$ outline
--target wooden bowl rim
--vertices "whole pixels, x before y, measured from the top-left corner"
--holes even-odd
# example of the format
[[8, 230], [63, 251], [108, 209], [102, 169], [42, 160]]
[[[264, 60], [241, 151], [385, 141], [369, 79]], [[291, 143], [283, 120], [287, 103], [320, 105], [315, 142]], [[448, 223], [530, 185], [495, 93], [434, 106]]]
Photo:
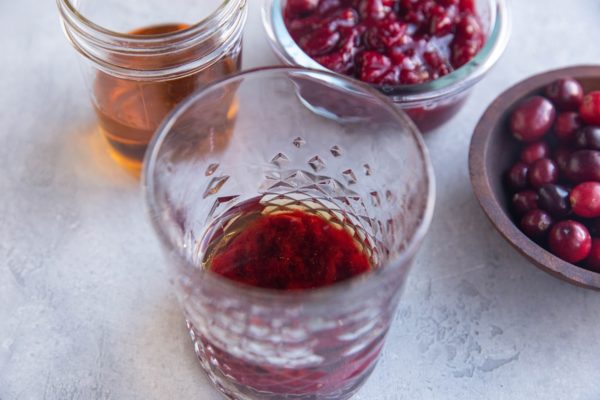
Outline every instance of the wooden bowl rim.
[[490, 139], [496, 127], [504, 118], [507, 110], [524, 97], [557, 79], [569, 76], [577, 79], [586, 78], [597, 78], [600, 82], [600, 66], [582, 65], [553, 70], [530, 77], [512, 86], [497, 97], [488, 107], [476, 125], [470, 144], [469, 155], [469, 171], [471, 183], [480, 205], [493, 225], [510, 244], [537, 267], [554, 276], [570, 283], [583, 287], [600, 291], [600, 273], [593, 272], [560, 259], [531, 240], [518, 228], [504, 211], [495, 196], [490, 183], [490, 174], [485, 163], [490, 149]]

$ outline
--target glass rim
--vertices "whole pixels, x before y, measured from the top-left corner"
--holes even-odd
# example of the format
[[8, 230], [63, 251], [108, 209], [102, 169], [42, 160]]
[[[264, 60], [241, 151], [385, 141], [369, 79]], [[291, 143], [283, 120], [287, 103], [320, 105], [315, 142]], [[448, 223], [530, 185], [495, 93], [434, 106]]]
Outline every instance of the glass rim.
[[159, 34], [141, 35], [137, 35], [125, 32], [120, 32], [106, 28], [96, 23], [79, 12], [73, 4], [72, 0], [56, 0], [60, 11], [63, 16], [65, 21], [69, 21], [70, 25], [72, 26], [71, 22], [75, 21], [83, 24], [86, 28], [90, 29], [94, 32], [111, 39], [126, 40], [130, 43], [142, 43], [146, 44], [153, 43], [159, 43], [166, 39], [178, 39], [185, 40], [193, 38], [198, 34], [203, 33], [218, 18], [226, 16], [229, 12], [234, 10], [238, 4], [245, 4], [247, 0], [221, 0], [220, 5], [211, 12], [210, 14], [185, 28], [176, 31]]
[[[465, 91], [481, 80], [498, 60], [507, 46], [511, 29], [511, 21], [509, 9], [506, 0], [486, 0], [491, 4], [492, 21], [485, 44], [472, 60], [445, 76], [431, 81], [419, 84], [388, 86], [364, 83], [387, 96], [396, 103], [404, 103], [411, 106], [457, 94]], [[281, 4], [283, 0], [263, 0], [262, 13], [263, 27], [267, 35], [270, 46], [280, 60], [286, 64], [333, 72], [322, 66], [305, 53], [292, 38], [284, 24]]]
[[[201, 275], [202, 281], [209, 281], [211, 285], [234, 293], [238, 296], [260, 301], [271, 302], [275, 300], [279, 304], [292, 304], [301, 299], [303, 303], [318, 307], [323, 304], [323, 300], [342, 297], [344, 293], [353, 293], [377, 290], [377, 286], [386, 281], [387, 277], [403, 266], [408, 265], [416, 253], [428, 230], [433, 216], [436, 192], [433, 168], [426, 145], [420, 132], [409, 117], [395, 106], [389, 99], [378, 91], [356, 80], [331, 72], [304, 68], [283, 66], [269, 66], [250, 69], [220, 79], [193, 93], [175, 108], [162, 122], [148, 146], [145, 156], [141, 182], [147, 211], [154, 229], [162, 243], [169, 249], [169, 256], [174, 256], [178, 262], [195, 272], [194, 277]], [[294, 74], [313, 75], [328, 83], [338, 83], [341, 87], [358, 90], [377, 99], [381, 106], [386, 108], [404, 125], [417, 144], [423, 164], [424, 178], [427, 179], [425, 204], [420, 210], [422, 215], [412, 235], [403, 250], [395, 257], [385, 263], [382, 267], [332, 285], [317, 288], [295, 291], [260, 288], [239, 283], [206, 270], [201, 270], [186, 259], [168, 237], [163, 225], [157, 217], [159, 215], [155, 195], [154, 174], [157, 158], [163, 142], [170, 132], [176, 120], [196, 101], [213, 88], [233, 82], [244, 77], [270, 73], [290, 75]]]

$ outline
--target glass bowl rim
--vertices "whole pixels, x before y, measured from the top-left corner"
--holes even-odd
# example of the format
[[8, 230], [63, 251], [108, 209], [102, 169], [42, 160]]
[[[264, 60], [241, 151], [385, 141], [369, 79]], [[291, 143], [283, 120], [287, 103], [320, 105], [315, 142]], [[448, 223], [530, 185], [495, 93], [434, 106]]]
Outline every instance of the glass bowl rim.
[[[471, 61], [446, 76], [422, 84], [387, 86], [367, 84], [389, 97], [393, 102], [415, 106], [455, 95], [464, 92], [480, 81], [483, 77], [497, 62], [507, 46], [511, 29], [511, 20], [507, 0], [487, 0], [490, 4], [490, 9], [492, 13], [492, 24], [489, 30], [487, 39], [483, 47]], [[269, 44], [276, 55], [284, 64], [332, 72], [315, 61], [303, 52], [291, 37], [284, 23], [280, 5], [283, 0], [263, 0], [262, 7], [262, 20]]]
[[[327, 71], [285, 66], [271, 66], [245, 70], [218, 80], [194, 92], [176, 107], [162, 122], [148, 146], [145, 156], [141, 182], [147, 211], [154, 229], [162, 243], [169, 251], [169, 255], [176, 258], [176, 262], [186, 266], [191, 271], [198, 271], [195, 276], [202, 275], [201, 279], [209, 282], [212, 286], [258, 302], [282, 304], [296, 304], [300, 301], [315, 307], [326, 305], [325, 300], [343, 298], [345, 294], [356, 295], [357, 291], [361, 293], [371, 291], [376, 292], [379, 285], [385, 284], [387, 277], [403, 266], [408, 266], [417, 251], [429, 228], [433, 215], [436, 193], [434, 172], [427, 148], [420, 132], [409, 117], [378, 91], [358, 81]], [[342, 88], [348, 88], [361, 91], [365, 94], [376, 98], [382, 107], [387, 108], [407, 130], [414, 139], [419, 150], [424, 169], [424, 178], [426, 182], [425, 204], [421, 209], [421, 218], [411, 238], [398, 256], [388, 261], [384, 267], [329, 286], [298, 291], [287, 291], [254, 287], [238, 283], [208, 271], [202, 271], [188, 261], [176, 248], [169, 238], [160, 221], [154, 188], [154, 176], [157, 158], [163, 142], [170, 132], [176, 120], [187, 111], [190, 106], [207, 92], [219, 86], [228, 84], [250, 76], [257, 76], [261, 74], [282, 74], [288, 77], [295, 74], [303, 76], [315, 76], [323, 82], [340, 84]]]

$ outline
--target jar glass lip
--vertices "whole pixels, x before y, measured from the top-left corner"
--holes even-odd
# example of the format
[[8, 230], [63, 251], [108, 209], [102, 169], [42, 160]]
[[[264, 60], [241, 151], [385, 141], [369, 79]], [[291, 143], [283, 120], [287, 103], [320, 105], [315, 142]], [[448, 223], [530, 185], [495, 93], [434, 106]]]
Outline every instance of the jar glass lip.
[[69, 17], [84, 25], [89, 29], [113, 39], [122, 40], [126, 40], [130, 42], [146, 43], [159, 42], [164, 38], [175, 39], [180, 38], [184, 40], [198, 33], [204, 32], [214, 21], [220, 19], [221, 16], [225, 16], [229, 13], [231, 8], [235, 8], [239, 3], [245, 3], [246, 0], [222, 0], [219, 6], [209, 15], [183, 29], [165, 33], [142, 35], [137, 35], [125, 32], [120, 32], [106, 28], [96, 23], [79, 12], [71, 0], [57, 0], [59, 8], [64, 13], [68, 13]]
[[[399, 123], [405, 126], [408, 133], [416, 142], [423, 165], [423, 175], [426, 189], [424, 202], [420, 212], [420, 220], [402, 251], [388, 262], [387, 266], [329, 286], [294, 292], [260, 288], [241, 284], [216, 274], [207, 272], [202, 274], [202, 278], [211, 285], [261, 303], [291, 304], [301, 300], [305, 305], [314, 307], [327, 306], [326, 300], [367, 292], [376, 293], [378, 287], [389, 280], [389, 276], [400, 268], [408, 265], [416, 253], [430, 226], [433, 215], [435, 200], [435, 176], [427, 148], [419, 131], [410, 118], [378, 91], [353, 79], [327, 71], [285, 66], [270, 66], [247, 70], [218, 80], [192, 94], [175, 108], [163, 121], [153, 137], [146, 152], [142, 176], [142, 183], [147, 211], [156, 232], [161, 240], [168, 248], [170, 260], [186, 266], [188, 270], [198, 271], [174, 246], [159, 218], [161, 214], [159, 209], [155, 191], [155, 174], [162, 145], [175, 123], [190, 107], [198, 99], [211, 90], [250, 77], [285, 75], [291, 79], [295, 76], [303, 76], [328, 85], [337, 85], [341, 89], [375, 98], [379, 103], [396, 117]], [[192, 281], [201, 274], [196, 273], [194, 277], [189, 277]]]
[[[386, 86], [367, 84], [391, 98], [394, 102], [416, 104], [442, 98], [460, 93], [470, 88], [481, 79], [498, 60], [506, 48], [510, 34], [511, 26], [509, 11], [505, 0], [487, 0], [490, 6], [490, 23], [487, 39], [483, 47], [471, 61], [447, 75], [429, 82], [411, 85]], [[271, 46], [278, 57], [285, 63], [319, 70], [330, 71], [318, 63], [305, 53], [296, 43], [289, 33], [285, 24], [282, 11], [285, 0], [264, 0], [262, 10], [263, 26], [267, 34]]]

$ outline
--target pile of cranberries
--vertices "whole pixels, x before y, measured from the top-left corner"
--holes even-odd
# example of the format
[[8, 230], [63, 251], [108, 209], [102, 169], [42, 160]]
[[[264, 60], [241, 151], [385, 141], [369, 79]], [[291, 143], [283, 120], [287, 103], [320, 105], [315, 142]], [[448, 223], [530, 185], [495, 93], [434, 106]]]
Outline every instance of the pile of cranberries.
[[328, 69], [355, 77], [366, 82], [379, 85], [417, 84], [436, 79], [449, 73], [470, 61], [485, 43], [485, 34], [475, 8], [474, 0], [287, 0], [284, 11], [284, 19], [289, 33], [306, 54]]
[[521, 144], [519, 158], [507, 172], [506, 180], [511, 196], [512, 211], [522, 231], [532, 239], [545, 246], [553, 253], [564, 260], [600, 273], [600, 91], [593, 91], [585, 94], [579, 82], [570, 78], [564, 78], [551, 83], [541, 94], [527, 98], [518, 103], [510, 115], [508, 123], [510, 132]]

